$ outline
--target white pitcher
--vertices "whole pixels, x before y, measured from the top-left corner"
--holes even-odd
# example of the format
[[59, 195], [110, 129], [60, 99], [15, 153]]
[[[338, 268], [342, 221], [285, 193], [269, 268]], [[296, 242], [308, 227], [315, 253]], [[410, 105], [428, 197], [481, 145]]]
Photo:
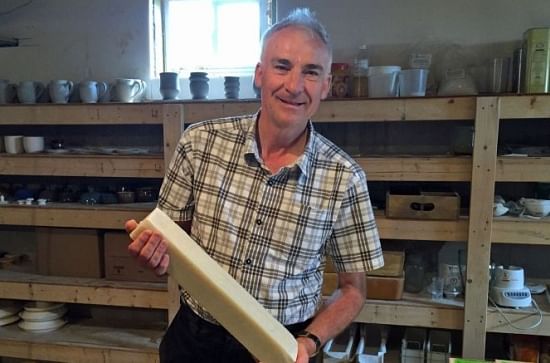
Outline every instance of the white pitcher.
[[136, 79], [118, 78], [114, 86], [115, 88], [115, 96], [117, 101], [122, 102], [134, 102], [138, 100], [142, 93], [144, 89], [144, 82], [140, 80]]
[[52, 80], [48, 86], [50, 96], [52, 103], [67, 103], [74, 89], [74, 85], [72, 81], [64, 80]]
[[79, 86], [80, 98], [83, 103], [97, 103], [100, 98], [107, 92], [107, 85], [105, 82], [91, 81], [82, 81]]

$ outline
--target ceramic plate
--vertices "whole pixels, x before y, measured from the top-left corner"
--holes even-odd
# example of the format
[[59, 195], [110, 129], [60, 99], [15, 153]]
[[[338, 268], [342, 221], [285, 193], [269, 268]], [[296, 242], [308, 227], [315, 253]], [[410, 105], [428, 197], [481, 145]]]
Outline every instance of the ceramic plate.
[[67, 307], [63, 306], [57, 309], [49, 311], [28, 311], [26, 310], [19, 313], [19, 316], [26, 321], [41, 321], [54, 320], [60, 318], [67, 312]]
[[16, 315], [21, 309], [22, 308], [20, 304], [16, 303], [17, 302], [6, 300], [8, 301], [0, 301], [0, 319], [10, 316]]
[[12, 315], [2, 318], [0, 318], [0, 326], [3, 326], [8, 325], [15, 322], [19, 320], [19, 316], [17, 315]]
[[66, 320], [62, 319], [55, 319], [57, 320], [40, 321], [32, 322], [23, 320], [18, 323], [18, 326], [22, 329], [27, 331], [38, 332], [46, 332], [58, 329], [59, 328], [66, 324]]
[[52, 302], [33, 301], [25, 304], [24, 307], [25, 311], [38, 312], [50, 311], [58, 309], [66, 305], [62, 303]]

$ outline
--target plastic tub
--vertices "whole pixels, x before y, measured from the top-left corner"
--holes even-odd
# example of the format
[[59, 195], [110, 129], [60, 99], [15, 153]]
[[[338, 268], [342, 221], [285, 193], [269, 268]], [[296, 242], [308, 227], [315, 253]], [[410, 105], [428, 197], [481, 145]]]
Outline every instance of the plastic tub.
[[373, 98], [396, 97], [398, 93], [397, 78], [398, 72], [394, 72], [392, 73], [376, 74], [368, 76], [368, 97]]
[[423, 69], [407, 69], [409, 70], [404, 70], [399, 73], [399, 92], [401, 97], [420, 97], [425, 96], [427, 80], [429, 72], [429, 70]]

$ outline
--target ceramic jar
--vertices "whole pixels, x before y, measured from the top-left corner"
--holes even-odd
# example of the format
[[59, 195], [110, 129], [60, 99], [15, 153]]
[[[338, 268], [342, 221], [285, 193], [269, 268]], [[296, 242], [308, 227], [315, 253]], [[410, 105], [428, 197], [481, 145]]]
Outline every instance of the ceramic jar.
[[190, 85], [190, 90], [193, 99], [206, 99], [209, 91], [209, 85], [208, 83], [209, 79], [206, 72], [191, 72], [189, 77]]

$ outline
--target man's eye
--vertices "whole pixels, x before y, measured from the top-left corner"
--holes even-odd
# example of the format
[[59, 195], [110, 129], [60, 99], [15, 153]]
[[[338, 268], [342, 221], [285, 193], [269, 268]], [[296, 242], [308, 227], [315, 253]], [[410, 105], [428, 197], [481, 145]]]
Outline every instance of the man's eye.
[[316, 80], [320, 78], [320, 71], [310, 70], [305, 72], [305, 77], [310, 80]]
[[289, 67], [284, 65], [279, 64], [274, 66], [277, 71], [282, 71], [280, 72], [287, 71], [288, 71]]

